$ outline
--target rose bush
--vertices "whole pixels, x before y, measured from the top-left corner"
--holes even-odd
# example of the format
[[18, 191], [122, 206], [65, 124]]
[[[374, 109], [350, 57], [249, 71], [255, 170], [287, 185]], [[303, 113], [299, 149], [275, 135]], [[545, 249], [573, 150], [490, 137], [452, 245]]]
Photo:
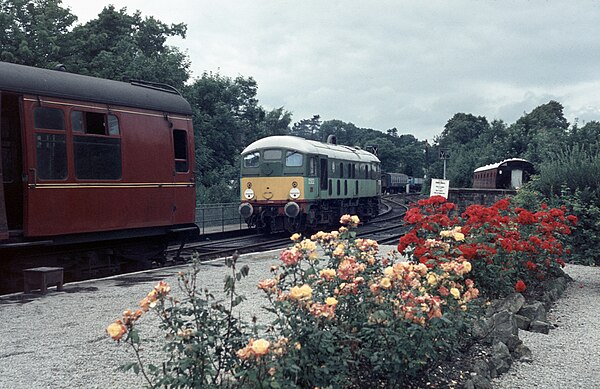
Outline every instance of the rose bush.
[[[423, 264], [404, 261], [394, 257], [380, 258], [377, 241], [357, 238], [352, 228], [360, 221], [354, 216], [346, 215], [340, 220], [343, 225], [338, 231], [320, 232], [307, 239], [294, 235], [294, 246], [282, 253], [280, 265], [272, 268], [273, 277], [258, 284], [271, 302], [269, 310], [277, 317], [270, 328], [269, 336], [285, 339], [283, 351], [260, 359], [249, 358], [245, 361], [247, 369], [258, 371], [265, 370], [279, 383], [295, 387], [359, 387], [383, 385], [398, 387], [420, 378], [431, 364], [449, 355], [467, 335], [466, 328], [471, 316], [469, 307], [479, 294], [474, 282], [466, 277], [471, 269], [469, 262], [464, 260], [451, 260], [440, 262], [439, 266], [429, 267]], [[322, 250], [323, 255], [317, 255], [317, 246]]]
[[[469, 336], [468, 325], [473, 316], [471, 308], [480, 293], [470, 275], [473, 266], [463, 255], [448, 256], [451, 246], [465, 238], [461, 229], [453, 228], [425, 242], [431, 261], [412, 262], [396, 255], [381, 258], [377, 241], [358, 238], [352, 229], [360, 222], [356, 216], [345, 215], [341, 220], [344, 225], [337, 231], [317, 233], [307, 240], [296, 234], [292, 236], [293, 246], [281, 253], [280, 264], [272, 267], [272, 277], [259, 283], [258, 288], [264, 292], [269, 304], [267, 308], [276, 318], [264, 329], [234, 319], [233, 308], [243, 300], [235, 291], [235, 282], [248, 273], [246, 267], [237, 273], [235, 257], [227, 261], [233, 273], [226, 279], [227, 305], [217, 303], [207, 290], [202, 297], [195, 285], [196, 267], [188, 274], [180, 274], [180, 285], [185, 297], [181, 299], [174, 298], [168, 285], [160, 283], [141, 301], [139, 311], [129, 312], [106, 329], [113, 339], [132, 345], [137, 361], [124, 366], [144, 375], [150, 387], [229, 387], [233, 388], [322, 387], [356, 387], [375, 386], [400, 387], [423, 377], [429, 366], [453, 353]], [[158, 365], [143, 364], [139, 354], [142, 342], [136, 324], [148, 309], [159, 315], [166, 338], [166, 360]]]
[[[469, 262], [473, 268], [472, 277], [480, 290], [488, 297], [498, 297], [511, 293], [520, 279], [519, 289], [533, 291], [540, 288], [544, 280], [557, 274], [559, 269], [564, 266], [563, 256], [569, 252], [564, 246], [563, 241], [577, 222], [577, 218], [572, 215], [566, 215], [564, 208], [550, 208], [542, 203], [540, 211], [532, 212], [520, 207], [512, 207], [508, 199], [501, 200], [489, 207], [478, 205], [471, 205], [459, 216], [454, 205], [441, 196], [435, 196], [428, 199], [419, 201], [417, 205], [406, 213], [405, 221], [412, 226], [411, 231], [401, 238], [398, 247], [400, 253], [408, 255], [415, 260], [428, 266], [432, 266], [441, 261], [449, 261], [461, 257]], [[444, 240], [441, 244], [430, 242], [439, 236]]]

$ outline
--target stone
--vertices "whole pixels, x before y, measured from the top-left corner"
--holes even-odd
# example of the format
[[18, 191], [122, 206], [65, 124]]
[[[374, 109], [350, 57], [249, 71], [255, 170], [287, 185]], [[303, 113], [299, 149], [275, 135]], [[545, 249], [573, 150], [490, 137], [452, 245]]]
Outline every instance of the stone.
[[512, 354], [514, 359], [519, 360], [523, 362], [532, 362], [533, 360], [533, 356], [532, 352], [528, 347], [523, 344], [517, 346], [516, 349], [515, 349]]
[[493, 342], [500, 342], [506, 345], [509, 350], [513, 350], [522, 343], [518, 336], [518, 328], [516, 320], [513, 314], [507, 311], [503, 311], [495, 314], [492, 318], [492, 329], [490, 336], [493, 340]]
[[517, 314], [514, 315], [514, 316], [516, 320], [517, 326], [519, 329], [524, 330], [528, 330], [530, 325], [531, 321], [528, 317]]
[[546, 321], [546, 309], [543, 303], [539, 302], [535, 302], [524, 306], [519, 310], [518, 314], [529, 318], [532, 322], [537, 320], [542, 321]]
[[538, 333], [549, 334], [550, 326], [550, 324], [544, 321], [536, 320], [532, 321], [529, 327], [529, 331], [532, 332]]
[[508, 346], [502, 342], [496, 342], [492, 348], [492, 354], [490, 364], [491, 377], [495, 378], [509, 371], [513, 361], [512, 357], [509, 350]]

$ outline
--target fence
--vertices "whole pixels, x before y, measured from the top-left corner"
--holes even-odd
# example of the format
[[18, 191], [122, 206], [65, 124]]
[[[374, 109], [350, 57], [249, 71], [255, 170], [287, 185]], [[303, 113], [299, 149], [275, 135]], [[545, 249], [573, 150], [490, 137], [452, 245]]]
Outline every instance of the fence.
[[220, 232], [243, 229], [247, 227], [246, 224], [238, 211], [239, 203], [218, 203], [216, 204], [205, 204], [197, 206], [196, 211], [196, 223], [200, 229], [200, 233], [203, 234], [209, 232]]

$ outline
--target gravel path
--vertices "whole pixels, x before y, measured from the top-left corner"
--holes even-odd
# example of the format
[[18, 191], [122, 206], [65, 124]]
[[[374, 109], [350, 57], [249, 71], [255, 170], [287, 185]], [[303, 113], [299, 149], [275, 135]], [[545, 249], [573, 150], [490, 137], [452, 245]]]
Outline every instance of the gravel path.
[[[128, 346], [115, 344], [106, 334], [104, 329], [126, 309], [134, 309], [159, 280], [166, 280], [176, 289], [176, 274], [185, 267], [158, 270], [137, 274], [138, 282], [132, 283], [120, 277], [86, 282], [66, 284], [63, 292], [58, 292], [52, 287], [47, 295], [33, 294], [17, 294], [0, 297], [0, 389], [75, 388], [133, 388], [144, 387], [141, 378], [132, 373], [123, 373], [117, 370], [118, 365], [134, 360]], [[600, 269], [569, 265], [566, 270], [575, 279], [551, 313], [550, 318], [557, 326], [548, 336], [520, 331], [520, 337], [533, 353], [533, 363], [516, 363], [509, 373], [494, 381], [494, 388], [600, 388], [600, 335], [597, 329], [600, 322]], [[261, 307], [266, 301], [256, 286], [259, 281], [269, 277], [269, 267], [277, 261], [278, 251], [240, 257], [240, 263], [250, 264], [250, 275], [238, 284], [240, 292], [249, 299], [241, 305], [241, 315], [248, 320], [254, 315], [261, 315]], [[225, 268], [221, 260], [203, 266], [200, 283], [214, 292], [222, 291]], [[160, 339], [162, 335], [152, 314], [141, 319], [140, 328], [144, 339]], [[157, 357], [158, 347], [146, 347], [144, 354], [148, 361]], [[382, 251], [390, 251], [390, 247], [382, 247]]]
[[[135, 361], [130, 347], [118, 344], [108, 337], [105, 331], [106, 326], [118, 318], [125, 309], [137, 310], [139, 301], [161, 280], [166, 280], [173, 288], [173, 293], [177, 293], [177, 273], [189, 267], [185, 265], [166, 269], [161, 269], [136, 274], [137, 282], [126, 281], [126, 277], [117, 277], [85, 282], [65, 284], [64, 291], [58, 292], [51, 286], [47, 295], [33, 294], [16, 294], [0, 297], [0, 320], [2, 324], [0, 340], [0, 389], [77, 388], [144, 388], [144, 381], [133, 373], [123, 373], [116, 368], [124, 363]], [[260, 308], [266, 301], [263, 292], [258, 290], [256, 286], [260, 280], [269, 277], [269, 267], [277, 262], [278, 251], [251, 256], [242, 256], [239, 264], [250, 264], [250, 274], [238, 284], [239, 291], [249, 299], [240, 306], [241, 314], [249, 321], [252, 316], [260, 314]], [[218, 294], [223, 288], [225, 274], [229, 269], [225, 267], [222, 259], [203, 265], [199, 277], [199, 284]], [[139, 328], [144, 339], [159, 341], [165, 335], [157, 328], [158, 320], [152, 313], [140, 319]], [[144, 351], [145, 360], [150, 361], [159, 353], [160, 347], [147, 347]]]
[[568, 265], [565, 270], [574, 280], [548, 315], [550, 322], [555, 325], [548, 335], [523, 331], [519, 331], [519, 337], [533, 353], [533, 362], [516, 362], [508, 373], [493, 381], [493, 387], [509, 389], [526, 388], [587, 388], [600, 388], [600, 268]]

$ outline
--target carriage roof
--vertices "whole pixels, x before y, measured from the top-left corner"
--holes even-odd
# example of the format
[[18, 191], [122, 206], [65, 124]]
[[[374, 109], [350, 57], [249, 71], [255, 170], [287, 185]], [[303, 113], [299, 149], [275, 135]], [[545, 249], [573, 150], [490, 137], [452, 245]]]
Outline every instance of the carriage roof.
[[305, 154], [312, 154], [325, 155], [331, 158], [361, 162], [381, 162], [374, 154], [358, 148], [347, 146], [324, 143], [293, 136], [283, 135], [285, 136], [272, 136], [260, 139], [247, 146], [242, 152], [243, 155], [259, 150], [275, 148], [281, 148], [299, 152]]
[[531, 164], [530, 162], [524, 159], [520, 158], [510, 158], [512, 159], [507, 159], [500, 162], [483, 166], [478, 168], [474, 170], [474, 173], [482, 171], [484, 171], [496, 169], [504, 165], [505, 166], [509, 164], [510, 163], [516, 163]]
[[39, 68], [3, 62], [0, 62], [0, 91], [51, 97], [145, 109], [188, 115], [192, 114], [191, 106], [176, 90], [168, 85], [141, 81], [123, 82], [76, 74], [63, 71]]

